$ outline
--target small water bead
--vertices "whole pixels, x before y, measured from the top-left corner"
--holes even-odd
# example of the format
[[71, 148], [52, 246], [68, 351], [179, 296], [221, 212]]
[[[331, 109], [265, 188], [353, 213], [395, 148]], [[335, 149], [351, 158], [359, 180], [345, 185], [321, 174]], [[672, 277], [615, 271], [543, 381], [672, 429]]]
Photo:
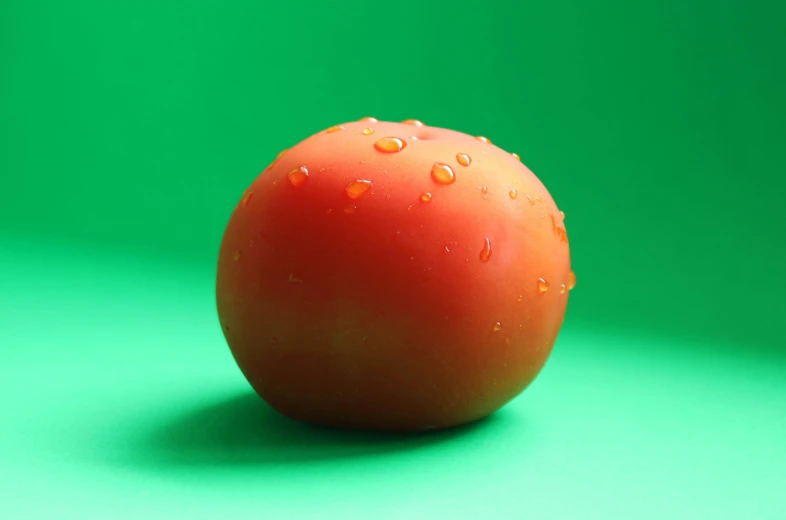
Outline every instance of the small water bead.
[[509, 193], [510, 198], [512, 199], [516, 199], [517, 197], [517, 191], [515, 190], [511, 190]]
[[488, 188], [486, 186], [482, 186], [484, 187], [481, 187], [481, 191], [483, 194], [487, 194], [488, 192]]
[[255, 243], [253, 239], [249, 240], [249, 248], [253, 248]]
[[406, 124], [415, 126], [420, 127], [425, 126], [423, 125], [425, 124], [418, 120], [412, 119], [409, 119], [402, 121], [402, 124]]
[[356, 199], [364, 195], [367, 191], [373, 187], [372, 181], [363, 179], [352, 181], [345, 186], [345, 191], [349, 198]]
[[517, 302], [521, 302], [523, 299], [523, 295], [519, 295], [517, 298]]
[[289, 182], [295, 187], [301, 187], [305, 184], [308, 179], [308, 171], [305, 166], [301, 166], [294, 169], [289, 172], [288, 175]]
[[354, 214], [357, 208], [355, 205], [349, 205], [344, 208], [344, 212], [347, 214]]
[[565, 213], [562, 211], [560, 211], [559, 214], [561, 219], [564, 220], [565, 218]]
[[535, 202], [531, 195], [527, 194], [526, 197], [531, 205], [535, 205]]
[[251, 190], [246, 190], [244, 193], [241, 203], [242, 207], [247, 207], [249, 204], [255, 193]]
[[374, 133], [374, 132], [373, 128], [369, 127], [364, 129], [363, 128], [362, 133], [365, 135], [370, 135]]
[[379, 151], [386, 153], [394, 153], [399, 152], [406, 147], [406, 142], [400, 138], [394, 137], [386, 137], [379, 140], [374, 143], [374, 147]]
[[236, 251], [233, 257], [233, 258], [236, 262], [237, 261], [240, 259], [241, 255], [240, 251]]
[[420, 200], [425, 203], [430, 202], [432, 199], [432, 195], [429, 193], [427, 192], [420, 195]]
[[492, 252], [489, 238], [486, 238], [483, 246], [480, 252], [479, 257], [482, 262], [489, 262]]
[[434, 181], [439, 184], [451, 184], [455, 182], [456, 178], [452, 168], [446, 164], [437, 162], [433, 164], [431, 171], [431, 176]]
[[373, 117], [366, 117], [359, 120], [362, 122], [378, 123], [379, 122], [378, 119], [377, 119]]
[[343, 126], [337, 125], [339, 126], [334, 126], [327, 129], [326, 133], [331, 134], [329, 133], [334, 133], [340, 131], [342, 131], [346, 128]]
[[569, 274], [568, 290], [572, 290], [575, 287], [576, 283], [576, 276], [573, 270], [571, 270]]
[[492, 327], [493, 332], [499, 332], [502, 328], [502, 324], [498, 321], [494, 323], [494, 324]]
[[477, 136], [475, 139], [487, 144], [492, 144], [490, 140], [486, 137], [482, 136]]
[[470, 166], [471, 162], [472, 162], [471, 157], [467, 154], [463, 153], [459, 153], [457, 154], [456, 155], [456, 159], [459, 164], [466, 167]]
[[565, 284], [561, 284], [560, 287], [560, 291], [559, 289], [560, 294], [564, 294], [566, 290], [566, 286]]
[[544, 279], [543, 278], [539, 278], [537, 284], [537, 286], [539, 293], [543, 294], [544, 293], [548, 290], [549, 286], [548, 282]]
[[534, 195], [534, 203], [540, 203], [542, 202], [542, 198], [541, 197], [536, 195], [535, 197]]
[[511, 153], [511, 156], [515, 159], [519, 161], [521, 160], [519, 155], [515, 153]]

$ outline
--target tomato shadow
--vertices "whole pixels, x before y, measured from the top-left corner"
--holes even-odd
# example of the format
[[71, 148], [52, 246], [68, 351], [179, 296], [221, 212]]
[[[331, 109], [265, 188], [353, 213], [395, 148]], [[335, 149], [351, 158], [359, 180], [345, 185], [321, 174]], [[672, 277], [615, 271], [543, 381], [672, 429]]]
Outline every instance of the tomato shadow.
[[136, 463], [147, 461], [155, 466], [174, 465], [221, 467], [244, 465], [299, 463], [353, 457], [361, 457], [397, 451], [417, 449], [478, 435], [500, 420], [497, 414], [469, 424], [449, 429], [414, 433], [398, 433], [349, 430], [325, 427], [294, 421], [276, 412], [254, 393], [243, 394], [208, 404], [202, 404], [159, 423], [146, 434], [131, 455]]

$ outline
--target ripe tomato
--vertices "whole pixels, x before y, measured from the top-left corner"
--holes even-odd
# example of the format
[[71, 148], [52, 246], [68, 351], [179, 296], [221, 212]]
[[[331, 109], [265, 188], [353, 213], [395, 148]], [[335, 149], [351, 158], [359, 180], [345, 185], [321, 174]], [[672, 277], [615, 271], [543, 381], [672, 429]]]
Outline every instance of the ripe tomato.
[[229, 221], [221, 246], [217, 277], [217, 307], [225, 337], [242, 372], [259, 395], [275, 409], [295, 419], [334, 426], [394, 430], [444, 428], [476, 420], [497, 410], [530, 384], [547, 361], [563, 320], [572, 276], [564, 217], [541, 182], [517, 157], [493, 145], [487, 139], [423, 125], [418, 122], [390, 123], [369, 118], [321, 131], [282, 153], [247, 189]]

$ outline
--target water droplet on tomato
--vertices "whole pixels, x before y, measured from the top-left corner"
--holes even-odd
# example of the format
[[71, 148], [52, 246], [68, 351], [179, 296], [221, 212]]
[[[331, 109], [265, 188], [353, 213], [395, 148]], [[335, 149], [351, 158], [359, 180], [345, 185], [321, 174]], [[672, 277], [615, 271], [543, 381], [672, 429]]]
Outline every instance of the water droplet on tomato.
[[434, 181], [439, 184], [451, 184], [455, 182], [455, 175], [451, 167], [446, 164], [437, 162], [433, 164], [431, 171], [431, 176]]
[[539, 278], [537, 284], [537, 286], [539, 293], [543, 294], [544, 293], [548, 290], [549, 286], [548, 282], [544, 279], [543, 278]]
[[565, 213], [562, 211], [560, 211], [559, 214], [561, 219], [564, 220], [565, 218]]
[[331, 134], [329, 133], [334, 133], [340, 131], [342, 131], [346, 128], [343, 126], [337, 125], [339, 126], [334, 126], [327, 129], [326, 132], [326, 133]]
[[399, 152], [406, 147], [406, 142], [400, 138], [394, 137], [385, 137], [375, 142], [374, 147], [379, 151], [386, 153], [394, 153]]
[[511, 156], [515, 159], [519, 161], [521, 160], [519, 155], [515, 153], [511, 153]]
[[480, 252], [479, 257], [482, 262], [489, 262], [492, 252], [489, 238], [486, 238], [483, 246]]
[[566, 286], [565, 284], [561, 284], [559, 290], [560, 294], [564, 294], [566, 290]]
[[402, 121], [403, 124], [407, 124], [419, 127], [425, 126], [423, 125], [425, 124], [418, 120], [413, 119], [409, 119]]
[[477, 136], [476, 139], [482, 142], [487, 144], [491, 144], [491, 142], [487, 137], [481, 136]]
[[373, 187], [373, 184], [370, 180], [361, 179], [352, 181], [346, 185], [345, 190], [346, 194], [352, 199], [356, 199], [360, 197]]
[[244, 193], [241, 203], [242, 207], [247, 207], [249, 204], [255, 193], [251, 190], [246, 190]]
[[378, 121], [376, 118], [372, 117], [366, 117], [359, 120], [362, 122], [378, 123]]
[[517, 302], [521, 302], [523, 299], [523, 295], [519, 295], [517, 298]]
[[502, 326], [500, 322], [498, 321], [494, 323], [492, 327], [493, 332], [499, 332], [502, 328]]
[[308, 179], [308, 171], [305, 166], [301, 166], [294, 169], [289, 172], [288, 175], [289, 182], [295, 187], [301, 187], [305, 184]]
[[432, 197], [430, 193], [424, 193], [420, 195], [420, 200], [425, 203], [426, 202], [430, 202], [432, 199]]
[[357, 208], [355, 205], [348, 205], [344, 208], [344, 212], [348, 214], [351, 214], [355, 212]]
[[511, 190], [509, 193], [510, 198], [512, 199], [516, 199], [517, 197], [517, 191], [515, 190]]
[[470, 165], [471, 163], [471, 157], [467, 154], [463, 153], [460, 153], [456, 154], [456, 159], [459, 164], [466, 167]]
[[374, 133], [374, 132], [373, 128], [370, 127], [362, 129], [362, 133], [365, 135], [370, 135]]
[[575, 287], [576, 283], [576, 276], [573, 270], [571, 270], [569, 274], [568, 290], [572, 290]]
[[236, 262], [237, 261], [239, 260], [241, 256], [241, 253], [242, 252], [238, 251], [234, 254], [233, 258]]
[[488, 192], [488, 188], [485, 186], [484, 186], [480, 188], [482, 193], [485, 194], [489, 193]]

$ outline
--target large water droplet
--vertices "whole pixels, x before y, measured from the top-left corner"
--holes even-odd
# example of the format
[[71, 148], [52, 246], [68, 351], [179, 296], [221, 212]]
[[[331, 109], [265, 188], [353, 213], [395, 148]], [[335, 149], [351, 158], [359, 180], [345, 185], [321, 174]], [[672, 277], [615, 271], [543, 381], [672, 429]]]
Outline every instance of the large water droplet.
[[403, 124], [407, 124], [419, 127], [425, 126], [423, 125], [425, 124], [418, 120], [413, 119], [409, 119], [402, 121]]
[[512, 199], [516, 199], [517, 197], [517, 191], [515, 190], [511, 190], [509, 193], [510, 198]]
[[460, 153], [456, 154], [456, 159], [459, 164], [466, 167], [470, 165], [472, 161], [470, 156], [467, 154], [463, 153]]
[[399, 152], [406, 147], [406, 142], [400, 138], [394, 137], [385, 137], [375, 142], [374, 147], [379, 151], [386, 153], [394, 153]]
[[480, 252], [479, 257], [482, 262], [489, 262], [492, 252], [489, 238], [486, 238], [483, 246]]
[[301, 187], [305, 184], [308, 179], [308, 171], [305, 166], [301, 166], [294, 169], [289, 172], [288, 175], [289, 182], [295, 187]]
[[569, 274], [569, 276], [568, 289], [571, 290], [575, 287], [576, 283], [576, 276], [573, 270], [571, 270]]
[[345, 190], [346, 194], [352, 199], [356, 199], [360, 197], [373, 187], [373, 181], [362, 179], [352, 181], [346, 185]]
[[544, 279], [543, 278], [539, 278], [537, 284], [537, 286], [539, 293], [543, 294], [544, 293], [548, 290], [549, 286], [548, 282]]
[[334, 133], [340, 131], [342, 131], [346, 128], [343, 126], [337, 125], [339, 126], [334, 126], [327, 129], [326, 133], [331, 134], [329, 133]]
[[366, 117], [359, 120], [362, 122], [378, 123], [378, 121], [376, 118], [372, 117]]
[[434, 181], [439, 184], [451, 184], [455, 182], [455, 175], [451, 167], [446, 164], [437, 162], [433, 164], [431, 171], [431, 176]]

